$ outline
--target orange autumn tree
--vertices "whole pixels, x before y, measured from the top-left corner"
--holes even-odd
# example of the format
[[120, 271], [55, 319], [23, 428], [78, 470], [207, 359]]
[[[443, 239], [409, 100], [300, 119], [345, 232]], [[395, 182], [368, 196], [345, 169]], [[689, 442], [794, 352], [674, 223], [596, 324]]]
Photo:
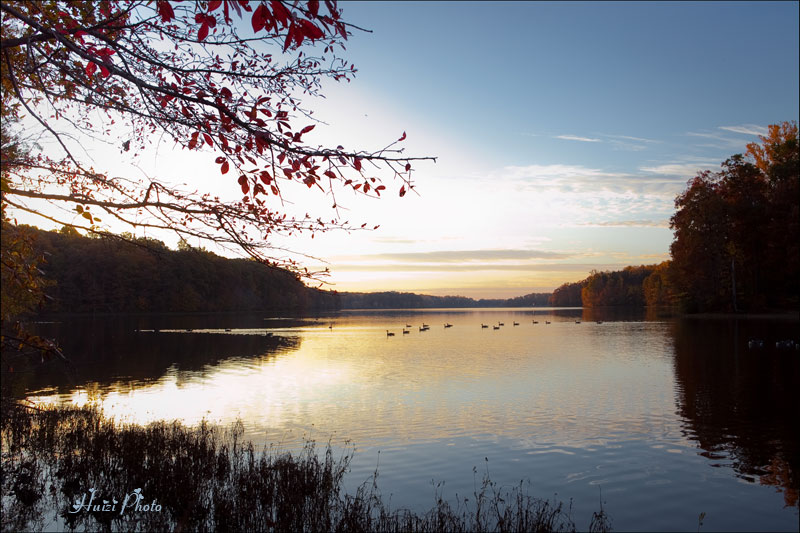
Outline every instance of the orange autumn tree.
[[800, 298], [800, 166], [800, 152], [798, 148], [798, 128], [795, 121], [768, 126], [768, 136], [760, 136], [760, 143], [748, 143], [746, 155], [737, 154], [725, 161], [720, 172], [701, 172], [689, 182], [687, 188], [675, 201], [676, 212], [671, 219], [671, 227], [676, 232], [671, 248], [670, 278], [674, 284], [672, 289], [687, 310], [708, 311], [744, 311], [780, 309], [796, 309]]
[[[273, 236], [365, 227], [338, 218], [336, 191], [350, 189], [367, 196], [378, 196], [387, 188], [381, 181], [393, 178], [400, 197], [413, 188], [412, 163], [422, 158], [407, 157], [401, 148], [405, 132], [372, 151], [313, 145], [304, 140], [317, 124], [301, 98], [320, 95], [322, 80], [351, 80], [356, 68], [336, 55], [354, 27], [345, 22], [335, 0], [301, 2], [226, 0], [195, 1], [63, 0], [2, 0], [2, 119], [36, 127], [57, 150], [4, 154], [2, 206], [39, 215], [57, 223], [101, 234], [110, 219], [134, 227], [173, 231], [182, 239], [193, 237], [237, 248], [263, 263], [290, 269], [299, 276], [314, 276], [299, 264], [278, 255], [272, 246]], [[157, 177], [140, 180], [112, 174], [110, 169], [95, 169], [84, 158], [81, 143], [91, 136], [109, 137], [121, 133], [115, 149], [141, 155], [166, 138], [190, 153], [203, 152], [216, 155], [214, 170], [238, 192], [236, 201], [225, 201], [202, 191], [185, 191]], [[282, 184], [296, 181], [329, 196], [334, 209], [332, 218], [309, 215], [295, 218], [284, 212]]]

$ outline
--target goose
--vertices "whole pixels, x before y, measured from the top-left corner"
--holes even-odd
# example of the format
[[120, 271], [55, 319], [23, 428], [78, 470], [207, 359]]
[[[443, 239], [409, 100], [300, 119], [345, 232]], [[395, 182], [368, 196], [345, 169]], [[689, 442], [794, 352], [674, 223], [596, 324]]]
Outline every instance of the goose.
[[580, 324], [581, 322], [580, 320], [576, 320], [575, 322], [576, 324]]
[[532, 323], [534, 324], [538, 324], [539, 322], [535, 320], [533, 320]]
[[751, 349], [758, 349], [763, 348], [764, 344], [763, 340], [757, 339], [750, 339], [748, 342], [748, 348]]
[[387, 332], [387, 336], [395, 336], [395, 334], [394, 333], [389, 331], [388, 329]]
[[500, 328], [500, 326], [493, 326], [493, 330], [499, 330]]
[[504, 323], [500, 322], [498, 322], [498, 326], [504, 326]]
[[430, 330], [428, 329], [430, 328], [426, 326], [424, 327], [419, 327], [419, 331], [422, 332]]
[[430, 326], [424, 323], [422, 325], [423, 328], [427, 328]]
[[513, 322], [513, 326], [519, 326], [519, 323], [517, 322]]
[[403, 329], [402, 332], [404, 334], [409, 334], [410, 332], [409, 330]]
[[444, 326], [444, 328], [448, 328], [452, 327], [452, 324], [448, 323], [445, 323]]
[[488, 328], [489, 326], [485, 324], [481, 324], [481, 328]]
[[552, 323], [549, 321], [544, 322], [547, 324], [545, 325], [548, 325]]
[[409, 324], [406, 324], [405, 326], [406, 328], [410, 328], [413, 327]]

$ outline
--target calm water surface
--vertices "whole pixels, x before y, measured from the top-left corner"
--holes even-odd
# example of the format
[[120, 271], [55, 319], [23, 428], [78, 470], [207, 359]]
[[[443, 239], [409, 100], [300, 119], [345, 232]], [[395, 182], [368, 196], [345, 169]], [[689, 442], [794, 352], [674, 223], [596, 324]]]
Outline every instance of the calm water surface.
[[[96, 403], [118, 419], [139, 422], [177, 418], [191, 425], [205, 419], [226, 424], [240, 418], [253, 441], [295, 450], [307, 438], [340, 446], [349, 440], [357, 450], [349, 480], [351, 491], [379, 469], [378, 485], [392, 506], [425, 510], [433, 505], [435, 489], [450, 499], [470, 497], [486, 472], [498, 485], [509, 488], [529, 480], [532, 495], [572, 502], [575, 525], [584, 530], [602, 501], [617, 530], [697, 530], [699, 513], [706, 512], [702, 530], [798, 530], [799, 453], [797, 388], [800, 384], [800, 352], [774, 349], [775, 340], [799, 338], [798, 320], [646, 319], [642, 316], [616, 316], [582, 310], [441, 310], [355, 311], [308, 319], [249, 316], [144, 317], [119, 319], [63, 319], [37, 326], [42, 334], [56, 335], [77, 366], [69, 380], [57, 372], [34, 374], [25, 385], [28, 397], [41, 403]], [[752, 338], [765, 339], [765, 349], [749, 351], [747, 343]]]

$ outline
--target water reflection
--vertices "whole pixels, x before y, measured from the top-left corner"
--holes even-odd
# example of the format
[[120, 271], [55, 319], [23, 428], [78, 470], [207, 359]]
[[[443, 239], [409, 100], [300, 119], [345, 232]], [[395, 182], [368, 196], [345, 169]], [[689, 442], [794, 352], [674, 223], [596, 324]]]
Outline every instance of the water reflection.
[[[678, 412], [686, 420], [685, 431], [704, 450], [702, 454], [713, 461], [713, 466], [731, 466], [741, 479], [777, 487], [782, 492], [786, 506], [797, 506], [800, 481], [800, 450], [798, 446], [797, 425], [798, 415], [797, 386], [800, 381], [800, 359], [797, 352], [774, 349], [775, 340], [791, 338], [797, 334], [797, 322], [694, 319], [674, 321], [672, 330], [675, 348], [675, 374], [679, 387]], [[765, 340], [764, 349], [748, 349], [748, 341], [755, 338]]]
[[[603, 309], [457, 309], [435, 310], [350, 311], [312, 319], [247, 317], [225, 322], [206, 317], [105, 327], [72, 342], [71, 354], [85, 354], [82, 382], [36, 395], [41, 402], [100, 403], [109, 414], [141, 423], [165, 417], [192, 423], [204, 418], [225, 424], [241, 417], [250, 439], [292, 447], [306, 438], [350, 440], [360, 447], [353, 471], [362, 480], [373, 472], [379, 449], [381, 477], [396, 492], [395, 505], [424, 508], [430, 503], [422, 494], [431, 478], [446, 481], [453, 491], [470, 495], [474, 483], [471, 468], [491, 456], [493, 477], [505, 484], [533, 478], [541, 495], [557, 493], [576, 498], [576, 513], [596, 511], [597, 485], [603, 485], [603, 496], [616, 501], [614, 517], [629, 528], [663, 530], [693, 528], [700, 510], [715, 518], [712, 529], [785, 529], [789, 510], [781, 512], [782, 503], [797, 506], [798, 439], [793, 429], [798, 407], [791, 392], [800, 382], [797, 354], [767, 349], [757, 352], [746, 349], [749, 338], [790, 338], [798, 323], [665, 320], [635, 312]], [[781, 488], [781, 498], [757, 483]], [[133, 333], [134, 329], [156, 329], [162, 333]], [[497, 330], [480, 326], [506, 324]], [[424, 322], [432, 328], [418, 331]]]
[[92, 383], [102, 388], [113, 383], [127, 383], [133, 385], [158, 380], [169, 372], [177, 373], [177, 379], [183, 379], [183, 373], [200, 371], [232, 357], [249, 357], [255, 355], [275, 353], [296, 347], [300, 340], [295, 337], [265, 336], [265, 328], [244, 328], [229, 332], [224, 331], [232, 328], [202, 330], [189, 327], [170, 330], [165, 327], [177, 325], [172, 321], [163, 321], [158, 325], [116, 319], [96, 320], [67, 320], [36, 325], [36, 333], [56, 340], [71, 362], [70, 372], [57, 364], [45, 365], [23, 378], [21, 385], [31, 390], [54, 386], [59, 393], [66, 393], [73, 387], [88, 383]]

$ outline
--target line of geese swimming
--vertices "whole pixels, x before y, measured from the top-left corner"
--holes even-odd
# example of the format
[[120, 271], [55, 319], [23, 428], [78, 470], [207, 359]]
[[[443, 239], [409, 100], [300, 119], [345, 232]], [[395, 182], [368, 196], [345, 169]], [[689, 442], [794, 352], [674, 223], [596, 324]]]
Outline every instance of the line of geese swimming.
[[[412, 327], [410, 324], [406, 324], [402, 330], [402, 334], [409, 334]], [[423, 323], [419, 328], [420, 332], [428, 331], [431, 327], [427, 324]], [[504, 322], [498, 322], [498, 324], [491, 326], [493, 330], [498, 330], [505, 325]], [[395, 333], [389, 330], [386, 330], [387, 337], [395, 336]], [[444, 323], [444, 329], [453, 327], [453, 324]], [[487, 324], [481, 323], [481, 328], [485, 329], [491, 327]], [[512, 322], [513, 326], [519, 326], [520, 322]], [[532, 320], [532, 324], [539, 324], [538, 320]], [[604, 322], [597, 319], [596, 324], [601, 324]], [[581, 320], [576, 320], [575, 324], [581, 324]], [[546, 326], [547, 325], [551, 324], [551, 321], [545, 321]]]

